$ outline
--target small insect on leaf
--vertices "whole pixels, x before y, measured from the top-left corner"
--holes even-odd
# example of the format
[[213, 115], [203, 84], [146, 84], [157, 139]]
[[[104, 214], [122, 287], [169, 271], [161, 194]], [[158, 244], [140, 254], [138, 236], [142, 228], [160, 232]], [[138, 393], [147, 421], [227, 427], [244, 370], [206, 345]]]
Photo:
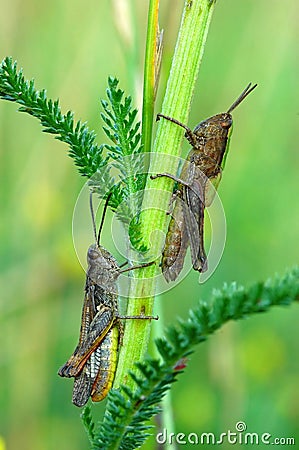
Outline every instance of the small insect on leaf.
[[173, 368], [174, 371], [180, 371], [184, 370], [187, 366], [188, 360], [188, 358], [184, 357], [178, 360]]

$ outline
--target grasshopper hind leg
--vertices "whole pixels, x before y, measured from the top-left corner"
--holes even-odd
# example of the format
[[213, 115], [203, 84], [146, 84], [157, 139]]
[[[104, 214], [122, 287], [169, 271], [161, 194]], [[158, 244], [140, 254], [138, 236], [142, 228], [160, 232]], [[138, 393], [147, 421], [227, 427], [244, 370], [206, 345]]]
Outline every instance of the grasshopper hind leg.
[[91, 394], [92, 389], [92, 385], [90, 381], [90, 376], [88, 375], [88, 371], [86, 370], [89, 364], [89, 360], [86, 364], [86, 368], [82, 371], [78, 377], [75, 377], [72, 399], [73, 404], [78, 407], [83, 407], [87, 402]]

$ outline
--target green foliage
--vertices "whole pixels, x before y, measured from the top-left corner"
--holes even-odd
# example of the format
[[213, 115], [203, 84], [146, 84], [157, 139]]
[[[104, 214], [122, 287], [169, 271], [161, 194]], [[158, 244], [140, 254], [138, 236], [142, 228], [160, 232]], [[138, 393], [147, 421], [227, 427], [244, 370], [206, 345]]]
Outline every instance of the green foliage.
[[[108, 137], [116, 144], [114, 146], [106, 145], [106, 146], [111, 152], [113, 158], [117, 161], [122, 161], [124, 157], [134, 154], [139, 153], [140, 149], [139, 145], [141, 140], [141, 136], [139, 132], [140, 124], [139, 122], [135, 124], [137, 109], [132, 110], [132, 102], [131, 97], [126, 97], [122, 103], [124, 92], [117, 88], [118, 84], [118, 80], [109, 76], [108, 83], [107, 95], [112, 109], [110, 109], [109, 103], [103, 99], [101, 102], [105, 113], [101, 113], [101, 117], [107, 126], [103, 128]], [[123, 172], [123, 168], [121, 164], [117, 164], [120, 171]], [[128, 170], [124, 172], [126, 176], [130, 176], [129, 167]], [[130, 174], [133, 175], [134, 171]]]
[[95, 438], [94, 431], [95, 424], [92, 422], [91, 411], [89, 406], [86, 406], [83, 410], [81, 416], [82, 421], [89, 438], [90, 443], [93, 445], [93, 442]]
[[[70, 148], [69, 154], [74, 160], [80, 174], [90, 179], [89, 186], [103, 198], [110, 189], [112, 193], [109, 203], [119, 219], [130, 228], [130, 240], [144, 250], [139, 244], [140, 240], [139, 225], [139, 214], [146, 177], [143, 171], [143, 161], [140, 130], [140, 123], [136, 121], [137, 110], [132, 108], [132, 102], [131, 97], [124, 97], [124, 92], [118, 88], [118, 80], [112, 77], [108, 78], [107, 101], [103, 99], [101, 103], [104, 111], [101, 115], [105, 125], [103, 129], [112, 143], [99, 145], [95, 143], [96, 132], [89, 130], [85, 123], [74, 121], [74, 113], [70, 111], [62, 115], [58, 100], [47, 99], [46, 90], [37, 91], [33, 80], [25, 80], [22, 69], [17, 71], [17, 63], [7, 56], [2, 62], [0, 68], [0, 98], [20, 104], [19, 111], [27, 113], [37, 118], [43, 127], [44, 132], [56, 135], [55, 138], [68, 144]], [[110, 173], [112, 166], [117, 169], [119, 174], [116, 180]], [[103, 152], [104, 148], [109, 152], [105, 158]]]
[[159, 404], [179, 374], [183, 372], [186, 364], [186, 357], [194, 351], [194, 347], [205, 340], [228, 321], [243, 319], [253, 314], [265, 312], [273, 306], [285, 306], [299, 300], [299, 268], [295, 267], [283, 276], [268, 280], [264, 283], [256, 283], [247, 289], [234, 283], [226, 285], [222, 289], [213, 292], [211, 305], [209, 306], [204, 302], [200, 302], [198, 308], [190, 311], [188, 320], [179, 320], [177, 325], [168, 328], [165, 333], [166, 337], [156, 340], [156, 345], [162, 360], [147, 358], [144, 362], [136, 364], [139, 374], [129, 373], [135, 383], [137, 389], [133, 392], [125, 386], [121, 386], [120, 390], [111, 390], [108, 396], [107, 408], [102, 423], [95, 426], [92, 420], [90, 408], [86, 408], [83, 413], [84, 423], [91, 441], [93, 450], [124, 449], [128, 450], [140, 447], [148, 436], [151, 426], [145, 423], [149, 419], [160, 411]]
[[142, 150], [140, 128], [140, 122], [136, 122], [137, 109], [132, 109], [132, 101], [130, 96], [124, 98], [124, 92], [118, 88], [118, 80], [109, 76], [108, 81], [107, 97], [109, 101], [103, 100], [101, 102], [104, 112], [101, 116], [105, 124], [103, 128], [106, 134], [113, 144], [104, 144], [112, 161], [112, 165], [119, 171], [120, 182], [113, 187], [110, 204], [115, 211], [118, 218], [125, 224], [129, 226], [130, 239], [133, 245], [141, 250], [147, 250], [140, 247], [139, 216], [146, 178], [144, 171], [144, 157]]
[[[271, 15], [268, 2], [219, 2], [208, 41], [207, 52], [194, 95], [191, 117], [184, 122], [192, 126], [209, 115], [221, 111], [248, 81], [247, 73], [262, 87], [235, 117], [236, 132], [227, 164], [225, 182], [220, 191], [229, 223], [229, 238], [226, 244], [226, 255], [218, 269], [206, 284], [199, 286], [191, 275], [173, 290], [166, 293], [159, 303], [167, 306], [167, 315], [174, 316], [179, 309], [184, 318], [187, 314], [185, 302], [172, 300], [181, 296], [189, 302], [197, 290], [203, 299], [210, 286], [221, 286], [225, 279], [247, 280], [262, 279], [267, 275], [293, 263], [297, 259], [296, 244], [298, 237], [299, 208], [294, 208], [294, 194], [298, 188], [298, 172], [294, 140], [298, 127], [295, 60], [297, 23], [290, 18], [298, 3], [271, 2]], [[81, 295], [74, 280], [77, 263], [65, 240], [67, 230], [62, 220], [53, 222], [53, 204], [56, 212], [63, 210], [78, 187], [78, 181], [60, 169], [49, 178], [47, 168], [40, 165], [45, 148], [25, 154], [20, 130], [11, 114], [6, 114], [9, 105], [1, 105], [2, 129], [1, 136], [2, 150], [1, 169], [2, 193], [1, 216], [2, 280], [1, 327], [3, 336], [2, 351], [1, 439], [8, 448], [24, 448], [50, 450], [53, 446], [53, 424], [55, 424], [55, 439], [62, 449], [82, 450], [88, 447], [63, 382], [54, 376], [58, 359], [62, 363], [70, 349], [66, 347], [71, 333], [77, 333], [72, 320]], [[9, 54], [12, 47], [19, 58], [34, 66], [38, 63], [40, 73], [55, 78], [69, 92], [78, 90], [84, 93], [77, 101], [83, 109], [99, 80], [99, 69], [105, 78], [106, 62], [108, 57], [111, 72], [131, 86], [140, 78], [140, 43], [144, 41], [145, 11], [137, 0], [131, 3], [133, 14], [131, 47], [123, 45], [124, 61], [119, 61], [120, 42], [125, 43], [125, 33], [118, 40], [115, 24], [119, 24], [119, 14], [111, 15], [111, 2], [100, 2], [96, 10], [71, 2], [39, 3], [39, 14], [33, 14], [36, 2], [20, 2], [2, 2], [1, 55]], [[298, 333], [297, 329], [298, 309], [295, 304], [287, 311], [281, 308], [248, 323], [238, 331], [238, 337], [246, 348], [242, 368], [234, 375], [241, 384], [242, 393], [226, 383], [227, 378], [211, 376], [203, 381], [205, 394], [202, 405], [206, 429], [225, 429], [228, 417], [233, 418], [241, 410], [252, 431], [259, 429], [262, 415], [277, 435], [293, 435], [298, 440], [298, 403], [296, 397], [298, 366]], [[162, 90], [168, 73], [177, 29], [169, 21], [169, 8], [160, 8], [159, 21], [168, 37], [163, 49]], [[185, 375], [176, 388], [175, 399], [184, 393], [187, 399], [200, 395], [199, 377], [204, 378], [205, 370], [199, 375], [189, 367], [188, 384]], [[202, 424], [201, 418], [194, 417], [194, 408], [185, 408], [176, 415], [175, 429], [185, 431], [187, 423]], [[232, 332], [226, 338], [225, 347], [229, 353], [241, 349]], [[186, 112], [190, 108], [178, 94], [176, 86], [174, 94]], [[179, 8], [172, 8], [172, 15], [177, 22], [182, 2], [176, 2]], [[196, 0], [189, 0], [187, 15], [192, 13]], [[38, 347], [36, 340], [40, 329], [43, 325], [43, 338]], [[188, 40], [197, 44], [198, 38], [188, 32]], [[15, 336], [22, 329], [23, 346]], [[59, 155], [51, 153], [52, 167]], [[188, 61], [199, 51], [184, 55]], [[28, 228], [28, 214], [31, 210], [33, 214]], [[276, 345], [272, 356], [267, 358], [272, 346]], [[36, 364], [39, 376], [32, 378]], [[36, 293], [41, 307], [35, 308]], [[58, 296], [64, 305], [63, 310], [57, 300]], [[100, 410], [104, 405], [96, 405], [94, 410]], [[258, 175], [253, 183], [251, 173]], [[223, 35], [227, 44], [223, 51]], [[215, 354], [216, 364], [222, 364]], [[196, 31], [204, 29], [195, 24]], [[32, 433], [33, 421], [36, 432]]]
[[79, 169], [80, 174], [89, 178], [99, 169], [107, 164], [107, 160], [103, 156], [103, 148], [94, 143], [95, 137], [95, 133], [89, 130], [85, 123], [79, 121], [74, 124], [74, 112], [68, 111], [64, 116], [61, 112], [58, 100], [48, 100], [44, 89], [40, 91], [36, 90], [33, 80], [25, 80], [22, 69], [17, 72], [17, 63], [12, 61], [12, 58], [6, 57], [2, 62], [0, 68], [0, 98], [23, 105], [19, 109], [20, 112], [25, 112], [37, 118], [41, 123], [44, 132], [56, 135], [56, 139], [66, 143], [70, 146], [69, 154], [74, 160]]

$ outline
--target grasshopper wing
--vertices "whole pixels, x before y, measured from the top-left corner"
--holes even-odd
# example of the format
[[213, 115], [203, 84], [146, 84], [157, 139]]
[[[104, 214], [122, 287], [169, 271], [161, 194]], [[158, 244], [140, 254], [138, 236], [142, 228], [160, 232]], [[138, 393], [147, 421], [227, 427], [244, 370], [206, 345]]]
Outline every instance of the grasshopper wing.
[[189, 243], [184, 214], [182, 199], [177, 199], [173, 213], [169, 224], [162, 256], [162, 272], [167, 282], [175, 280], [183, 268], [184, 260]]
[[58, 374], [63, 377], [76, 377], [81, 371], [92, 352], [98, 347], [113, 324], [114, 320], [114, 313], [112, 309], [108, 307], [99, 308], [99, 310], [90, 325], [90, 327], [86, 337], [77, 347], [67, 362], [59, 370]]

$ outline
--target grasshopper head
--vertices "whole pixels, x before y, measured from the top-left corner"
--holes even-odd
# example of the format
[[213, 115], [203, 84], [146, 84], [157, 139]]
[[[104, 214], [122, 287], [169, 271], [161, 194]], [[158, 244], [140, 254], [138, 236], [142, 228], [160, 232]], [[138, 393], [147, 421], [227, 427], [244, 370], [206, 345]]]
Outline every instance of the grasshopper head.
[[213, 117], [217, 117], [218, 116], [219, 125], [224, 129], [228, 130], [232, 125], [233, 122], [231, 114], [227, 113], [222, 113]]
[[88, 264], [87, 275], [97, 284], [101, 285], [108, 282], [116, 279], [118, 275], [118, 266], [114, 257], [104, 247], [94, 244], [89, 247], [87, 254], [87, 260]]
[[213, 116], [201, 122], [195, 127], [194, 132], [197, 136], [207, 138], [218, 136], [218, 135], [224, 133], [222, 132], [227, 132], [232, 125], [232, 118], [231, 114], [227, 113], [221, 113]]

